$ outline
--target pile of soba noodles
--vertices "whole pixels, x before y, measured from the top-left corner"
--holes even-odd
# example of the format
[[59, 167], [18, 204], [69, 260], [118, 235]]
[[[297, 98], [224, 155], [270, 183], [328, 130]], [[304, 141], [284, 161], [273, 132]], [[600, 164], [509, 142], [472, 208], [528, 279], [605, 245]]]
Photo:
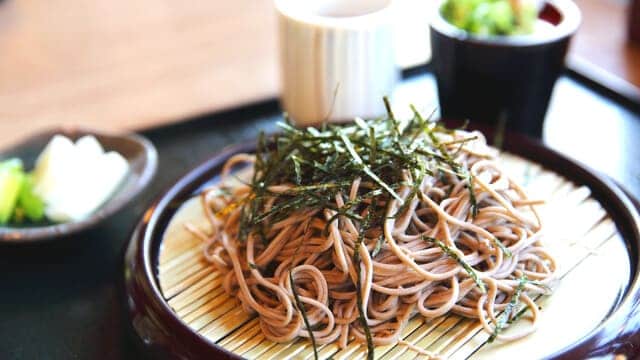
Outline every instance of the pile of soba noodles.
[[[428, 319], [452, 313], [479, 320], [491, 339], [508, 340], [524, 336], [534, 330], [538, 309], [532, 299], [548, 292], [555, 268], [554, 260], [541, 244], [541, 224], [534, 207], [539, 201], [528, 199], [524, 191], [501, 170], [495, 149], [488, 147], [482, 133], [448, 128], [423, 118], [415, 109], [413, 119], [398, 121], [390, 110], [386, 118], [366, 122], [357, 118], [355, 124], [317, 128], [297, 129], [283, 122], [281, 134], [259, 138], [256, 153], [231, 156], [223, 168], [223, 181], [201, 193], [201, 199], [214, 232], [207, 235], [188, 225], [188, 229], [203, 239], [205, 257], [223, 273], [225, 290], [237, 298], [247, 312], [257, 315], [265, 337], [276, 342], [286, 342], [302, 337], [310, 338], [314, 346], [336, 342], [343, 348], [351, 341], [366, 343], [371, 357], [375, 346], [397, 343], [404, 327], [412, 316], [417, 315]], [[518, 333], [501, 333], [528, 307], [530, 325]]]

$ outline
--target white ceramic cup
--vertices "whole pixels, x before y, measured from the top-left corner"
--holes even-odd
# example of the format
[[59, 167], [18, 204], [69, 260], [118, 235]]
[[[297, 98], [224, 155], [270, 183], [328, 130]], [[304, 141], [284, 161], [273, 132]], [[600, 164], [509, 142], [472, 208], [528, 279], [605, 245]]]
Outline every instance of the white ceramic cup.
[[384, 114], [383, 96], [391, 94], [399, 76], [399, 70], [396, 65], [393, 41], [394, 37], [392, 0], [275, 0], [276, 8], [278, 13], [282, 88], [281, 102], [284, 109], [298, 126], [316, 125], [324, 121], [340, 122], [353, 120], [354, 117], [371, 118]]

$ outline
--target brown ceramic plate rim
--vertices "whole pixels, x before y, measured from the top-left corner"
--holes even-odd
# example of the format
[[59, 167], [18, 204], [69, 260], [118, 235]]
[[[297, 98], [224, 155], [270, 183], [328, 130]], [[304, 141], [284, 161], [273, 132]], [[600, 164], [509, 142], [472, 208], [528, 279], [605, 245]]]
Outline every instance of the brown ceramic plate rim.
[[[255, 150], [253, 142], [245, 142], [224, 150], [190, 172], [173, 186], [150, 207], [134, 230], [125, 253], [125, 275], [124, 288], [127, 306], [134, 330], [142, 340], [143, 347], [155, 357], [180, 358], [197, 358], [210, 357], [239, 359], [241, 357], [222, 348], [189, 328], [171, 309], [163, 297], [157, 281], [156, 268], [160, 242], [168, 222], [179, 206], [195, 191], [217, 175], [223, 163], [233, 154]], [[630, 198], [609, 179], [547, 147], [538, 141], [516, 134], [510, 134], [505, 141], [505, 150], [538, 163], [577, 183], [587, 185], [596, 199], [604, 206], [615, 222], [628, 248], [631, 266], [629, 283], [624, 295], [615, 308], [603, 322], [579, 341], [549, 357], [577, 359], [608, 354], [625, 354], [633, 358], [640, 355], [640, 337], [637, 331], [640, 327], [640, 278], [638, 273], [640, 238], [640, 214]], [[493, 129], [480, 127], [482, 131], [490, 137]]]
[[[126, 187], [122, 184], [112, 196], [92, 214], [83, 220], [49, 225], [29, 227], [20, 227], [0, 226], [0, 244], [26, 244], [49, 241], [68, 236], [87, 230], [97, 225], [120, 210], [137, 196], [152, 180], [157, 170], [158, 158], [157, 152], [152, 143], [143, 136], [131, 133], [119, 133], [96, 130], [80, 127], [61, 127], [43, 131], [0, 151], [1, 155], [14, 149], [28, 146], [32, 143], [51, 138], [55, 135], [59, 134], [74, 138], [86, 135], [94, 135], [102, 145], [104, 139], [112, 141], [125, 142], [136, 145], [139, 149], [144, 162], [144, 167], [135, 174], [135, 184]], [[105, 149], [118, 151], [119, 146], [113, 146]], [[126, 159], [131, 164], [131, 159]], [[123, 194], [124, 190], [128, 192]]]

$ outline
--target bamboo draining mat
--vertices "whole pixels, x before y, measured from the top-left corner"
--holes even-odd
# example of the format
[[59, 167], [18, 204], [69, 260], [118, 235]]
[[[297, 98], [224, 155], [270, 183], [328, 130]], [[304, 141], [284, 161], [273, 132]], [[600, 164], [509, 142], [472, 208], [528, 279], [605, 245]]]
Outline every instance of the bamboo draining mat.
[[[547, 199], [547, 204], [539, 208], [546, 231], [545, 242], [559, 263], [559, 285], [554, 296], [538, 298], [537, 302], [542, 308], [542, 322], [547, 321], [545, 328], [522, 340], [514, 343], [484, 345], [489, 336], [476, 321], [452, 315], [426, 320], [420, 314], [410, 320], [402, 335], [405, 341], [446, 358], [463, 359], [470, 357], [489, 358], [510, 354], [523, 359], [522, 350], [529, 345], [530, 353], [523, 355], [535, 358], [541, 342], [558, 350], [583, 336], [606, 316], [624, 284], [628, 270], [627, 255], [614, 223], [597, 201], [590, 197], [590, 189], [575, 185], [564, 178], [527, 160], [503, 153], [503, 164], [508, 174], [526, 188], [531, 198]], [[192, 199], [180, 210], [167, 229], [159, 255], [158, 279], [166, 301], [184, 323], [209, 340], [245, 358], [276, 359], [288, 358], [309, 359], [313, 357], [312, 347], [307, 340], [278, 344], [265, 339], [260, 330], [257, 319], [244, 313], [234, 298], [227, 295], [221, 287], [222, 276], [209, 265], [202, 256], [201, 243], [182, 229], [182, 223], [187, 220], [206, 231], [209, 227], [201, 214], [200, 202]], [[573, 340], [565, 323], [552, 325], [554, 320], [576, 308], [575, 297], [581, 296], [591, 284], [585, 281], [595, 281], [603, 266], [607, 265], [610, 277], [621, 281], [606, 281], [598, 296], [581, 297], [579, 308], [590, 310], [572, 314], [571, 322], [575, 330]], [[351, 342], [347, 348], [341, 350], [334, 344], [320, 346], [319, 353], [321, 358], [350, 359], [365, 359], [367, 346]], [[380, 346], [375, 349], [376, 358], [385, 359], [412, 358], [418, 355], [404, 345]], [[523, 319], [512, 327], [525, 325]], [[543, 341], [535, 341], [545, 336]]]

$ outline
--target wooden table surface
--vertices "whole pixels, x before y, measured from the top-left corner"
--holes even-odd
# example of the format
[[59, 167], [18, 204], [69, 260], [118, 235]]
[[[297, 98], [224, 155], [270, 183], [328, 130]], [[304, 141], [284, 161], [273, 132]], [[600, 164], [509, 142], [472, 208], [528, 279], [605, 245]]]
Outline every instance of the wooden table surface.
[[[279, 94], [276, 24], [272, 0], [199, 1], [115, 0], [0, 0], [0, 135], [0, 147], [5, 146], [37, 130], [63, 124], [78, 124], [106, 129], [141, 129], [177, 121], [200, 114], [274, 97]], [[576, 0], [583, 11], [584, 21], [573, 47], [573, 57], [603, 70], [626, 82], [640, 86], [640, 49], [625, 43], [625, 5], [618, 0]], [[405, 12], [417, 21], [403, 21], [418, 24], [400, 54], [402, 65], [410, 65], [425, 61], [429, 56], [425, 41], [426, 10]], [[417, 0], [399, 0], [408, 9], [421, 6]]]

